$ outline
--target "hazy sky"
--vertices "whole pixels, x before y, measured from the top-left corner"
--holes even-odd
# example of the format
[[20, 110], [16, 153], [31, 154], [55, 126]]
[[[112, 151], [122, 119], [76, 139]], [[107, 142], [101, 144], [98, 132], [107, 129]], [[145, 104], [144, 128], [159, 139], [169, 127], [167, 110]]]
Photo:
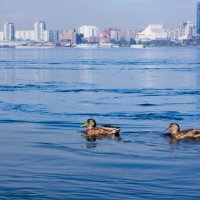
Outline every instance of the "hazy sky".
[[0, 0], [0, 30], [3, 30], [3, 24], [8, 21], [15, 23], [16, 29], [22, 30], [31, 29], [33, 28], [33, 23], [38, 20], [42, 20], [46, 21], [48, 29], [54, 29], [63, 30], [71, 28], [76, 28], [81, 25], [85, 24], [98, 26], [99, 28], [112, 27], [118, 27], [124, 29], [142, 29], [149, 24], [163, 24], [165, 28], [171, 28], [174, 26], [178, 25], [187, 20], [192, 20], [195, 24], [196, 16], [196, 0]]

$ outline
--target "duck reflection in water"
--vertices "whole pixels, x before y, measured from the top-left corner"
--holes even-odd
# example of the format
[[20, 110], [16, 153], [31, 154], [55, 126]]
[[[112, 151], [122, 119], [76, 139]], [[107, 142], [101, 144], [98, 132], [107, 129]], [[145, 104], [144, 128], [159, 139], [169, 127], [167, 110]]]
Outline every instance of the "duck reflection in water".
[[115, 140], [116, 142], [120, 142], [121, 141], [121, 137], [119, 136], [114, 136], [116, 135], [110, 136], [102, 136], [88, 135], [86, 134], [83, 136], [86, 140], [87, 141], [86, 148], [91, 149], [91, 148], [95, 148], [97, 147], [97, 143], [94, 141], [99, 140], [107, 139], [110, 140], [108, 139]]
[[101, 135], [103, 136], [88, 135], [84, 135], [84, 137], [87, 141], [92, 142], [96, 141], [96, 140], [111, 139], [116, 141], [120, 141], [121, 139], [121, 137], [119, 136], [111, 135], [113, 136], [103, 135], [105, 136]]

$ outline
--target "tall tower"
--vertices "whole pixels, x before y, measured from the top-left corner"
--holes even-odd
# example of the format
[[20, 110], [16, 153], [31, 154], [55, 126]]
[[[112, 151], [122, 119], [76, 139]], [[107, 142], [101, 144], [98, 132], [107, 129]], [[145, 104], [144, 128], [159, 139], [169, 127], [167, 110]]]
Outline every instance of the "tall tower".
[[200, 35], [200, 0], [198, 0], [197, 3], [197, 34]]
[[44, 33], [46, 30], [46, 23], [43, 21], [37, 21], [36, 23], [35, 21], [34, 28], [35, 40], [38, 41], [44, 41]]
[[14, 41], [15, 39], [15, 28], [14, 23], [5, 23], [4, 26], [3, 35], [3, 39], [6, 41]]
[[93, 42], [91, 43], [95, 42], [98, 42], [100, 33], [99, 34], [99, 30], [96, 26], [90, 25], [84, 25], [80, 27], [79, 28], [79, 33], [84, 35], [84, 39], [88, 42]]

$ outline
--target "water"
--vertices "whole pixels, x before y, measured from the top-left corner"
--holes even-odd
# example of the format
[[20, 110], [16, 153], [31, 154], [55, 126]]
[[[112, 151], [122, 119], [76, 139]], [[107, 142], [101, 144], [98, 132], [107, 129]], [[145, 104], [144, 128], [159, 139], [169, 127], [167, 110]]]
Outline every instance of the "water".
[[[0, 195], [0, 199], [121, 199], [199, 199], [200, 193], [200, 142], [187, 140], [172, 144], [169, 137], [162, 135], [170, 122], [178, 122], [182, 128], [200, 128], [200, 49], [174, 48], [159, 48], [157, 49], [102, 49], [90, 50], [66, 49], [28, 50], [0, 49]], [[87, 141], [80, 126], [89, 118], [93, 118], [100, 124], [109, 124], [121, 126], [121, 139], [115, 140], [108, 138], [91, 142]]]

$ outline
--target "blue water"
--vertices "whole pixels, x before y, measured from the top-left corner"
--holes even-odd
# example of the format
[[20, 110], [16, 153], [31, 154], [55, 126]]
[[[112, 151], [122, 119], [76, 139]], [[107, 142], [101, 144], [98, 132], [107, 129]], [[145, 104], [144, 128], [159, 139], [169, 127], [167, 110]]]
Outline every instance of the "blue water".
[[[200, 128], [200, 49], [177, 48], [131, 49], [122, 48], [118, 49], [96, 49], [90, 50], [70, 49], [28, 50], [0, 49], [0, 196], [1, 200], [10, 199], [100, 199], [200, 199], [200, 142], [187, 140], [176, 143], [172, 142], [169, 137], [162, 135], [170, 122], [178, 122], [182, 128]], [[83, 131], [79, 126], [89, 118], [94, 118], [98, 124], [111, 124], [121, 127], [121, 139], [107, 138], [90, 142], [85, 139]]]

